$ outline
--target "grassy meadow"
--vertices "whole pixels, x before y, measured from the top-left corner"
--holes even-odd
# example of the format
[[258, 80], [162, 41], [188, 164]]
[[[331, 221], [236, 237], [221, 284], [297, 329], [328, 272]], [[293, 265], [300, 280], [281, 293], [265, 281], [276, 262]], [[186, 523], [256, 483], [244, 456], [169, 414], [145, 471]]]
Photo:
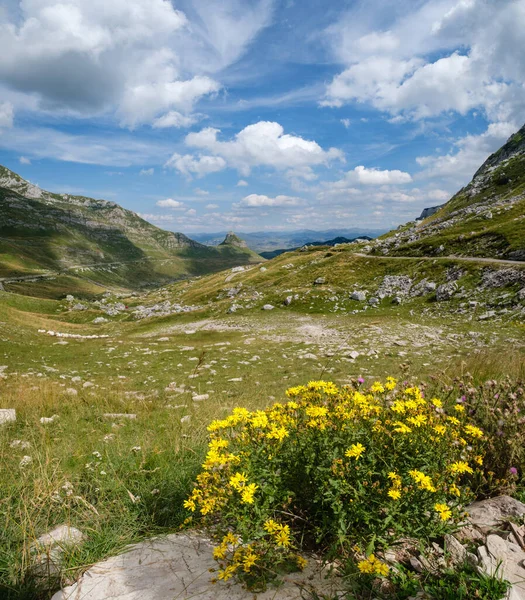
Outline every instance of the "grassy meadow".
[[[370, 383], [387, 375], [444, 386], [470, 372], [476, 385], [486, 379], [525, 378], [525, 327], [513, 312], [503, 313], [497, 322], [477, 319], [487, 305], [463, 314], [460, 299], [438, 304], [431, 296], [414, 298], [395, 305], [386, 297], [377, 308], [363, 310], [363, 304], [349, 299], [351, 290], [377, 287], [386, 275], [404, 275], [444, 282], [448, 269], [461, 268], [460, 283], [473, 298], [485, 265], [442, 260], [431, 262], [353, 257], [348, 251], [320, 249], [288, 254], [241, 273], [226, 272], [181, 282], [146, 294], [119, 299], [129, 308], [98, 326], [92, 320], [104, 314], [91, 295], [77, 292], [87, 310], [74, 311], [65, 299], [41, 299], [18, 293], [30, 291], [27, 283], [0, 295], [0, 408], [16, 408], [17, 422], [0, 425], [0, 530], [0, 598], [43, 599], [94, 562], [120, 551], [126, 544], [160, 532], [175, 532], [190, 514], [182, 507], [206, 453], [207, 425], [239, 406], [254, 410], [283, 399], [286, 388], [321, 379], [343, 385], [360, 376]], [[86, 534], [86, 542], [66, 555], [66, 568], [53, 580], [46, 583], [30, 575], [32, 543], [41, 534], [62, 523], [69, 523]], [[196, 308], [191, 312], [136, 320], [132, 311], [141, 304], [149, 306], [167, 300]], [[492, 290], [488, 303], [501, 310], [514, 288]], [[75, 334], [108, 336], [96, 339], [57, 337], [38, 330]], [[227, 290], [236, 285], [240, 290], [234, 298], [228, 297]], [[298, 296], [288, 307], [282, 304], [287, 295]], [[312, 285], [317, 277], [326, 277], [326, 285]], [[240, 306], [235, 313], [226, 312], [234, 301]], [[267, 303], [276, 306], [272, 311], [260, 310]], [[133, 419], [105, 414], [137, 415]]]

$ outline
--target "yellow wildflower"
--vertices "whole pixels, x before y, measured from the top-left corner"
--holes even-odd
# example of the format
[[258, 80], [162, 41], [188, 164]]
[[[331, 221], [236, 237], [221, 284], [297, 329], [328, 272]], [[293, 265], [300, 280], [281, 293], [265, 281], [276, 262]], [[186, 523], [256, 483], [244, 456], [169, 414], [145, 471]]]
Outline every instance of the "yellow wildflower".
[[433, 486], [431, 478], [420, 471], [416, 470], [412, 470], [408, 473], [414, 480], [418, 484], [418, 488], [432, 492], [437, 492], [436, 488]]
[[413, 432], [411, 431], [413, 430], [404, 423], [399, 421], [393, 423], [395, 432], [396, 432], [405, 434]]
[[396, 489], [393, 488], [388, 491], [388, 496], [394, 500], [399, 500], [401, 496], [401, 492], [397, 489]]
[[236, 490], [240, 492], [244, 487], [247, 482], [247, 478], [245, 474], [237, 472], [231, 477], [230, 478], [229, 482], [232, 487]]
[[370, 387], [370, 391], [373, 393], [382, 393], [386, 390], [380, 382], [374, 382], [372, 386]]
[[466, 425], [464, 428], [465, 432], [469, 435], [474, 438], [478, 438], [479, 439], [483, 437], [483, 431], [479, 428], [472, 425]]
[[307, 563], [307, 560], [303, 557], [299, 555], [297, 555], [296, 558], [296, 562], [299, 569], [302, 570], [306, 567]]
[[281, 525], [274, 520], [273, 519], [269, 519], [264, 523], [263, 527], [268, 533], [273, 534], [277, 532], [281, 529]]
[[454, 473], [462, 474], [463, 473], [473, 473], [473, 469], [466, 462], [462, 461], [457, 461], [459, 462], [452, 463], [450, 466], [450, 470]]
[[410, 417], [407, 420], [408, 422], [417, 427], [420, 427], [426, 423], [427, 419], [426, 415], [420, 414], [418, 414], [418, 415]]
[[372, 554], [367, 558], [368, 559], [359, 562], [357, 566], [361, 573], [383, 576], [388, 575], [389, 569], [387, 565], [383, 563]]
[[442, 401], [437, 398], [433, 398], [431, 401], [431, 402], [435, 407], [440, 408], [444, 405], [443, 404]]
[[465, 408], [464, 406], [460, 404], [456, 404], [454, 407], [454, 409], [458, 412], [463, 413], [465, 412]]
[[442, 520], [445, 521], [450, 519], [452, 515], [452, 513], [448, 505], [441, 503], [435, 503], [434, 508], [439, 515]]
[[252, 504], [254, 501], [254, 497], [255, 493], [258, 488], [257, 484], [251, 483], [244, 488], [241, 494], [241, 499], [243, 503], [248, 504]]
[[345, 456], [349, 458], [356, 458], [356, 462], [365, 451], [367, 449], [360, 443], [356, 443], [358, 444], [354, 444], [345, 452]]

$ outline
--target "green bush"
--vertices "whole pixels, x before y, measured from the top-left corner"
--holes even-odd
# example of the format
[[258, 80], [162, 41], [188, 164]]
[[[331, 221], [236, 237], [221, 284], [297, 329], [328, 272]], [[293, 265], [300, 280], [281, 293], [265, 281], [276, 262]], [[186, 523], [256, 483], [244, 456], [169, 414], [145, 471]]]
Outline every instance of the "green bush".
[[473, 498], [467, 479], [477, 472], [482, 461], [480, 450], [484, 435], [470, 420], [463, 405], [458, 403], [446, 411], [438, 398], [425, 399], [419, 387], [398, 386], [392, 377], [383, 384], [376, 382], [367, 390], [320, 381], [289, 389], [288, 402], [275, 404], [264, 411], [251, 412], [237, 407], [230, 416], [209, 426], [210, 438], [208, 453], [194, 490], [185, 503], [186, 508], [198, 515], [220, 541], [213, 554], [220, 564], [219, 578], [226, 580], [235, 575], [252, 588], [262, 587], [282, 569], [303, 568], [305, 560], [297, 553], [308, 548], [337, 553], [340, 558], [354, 557], [362, 574], [385, 577], [389, 567], [378, 558], [377, 552], [403, 537], [428, 538], [450, 530], [464, 517], [463, 506]]

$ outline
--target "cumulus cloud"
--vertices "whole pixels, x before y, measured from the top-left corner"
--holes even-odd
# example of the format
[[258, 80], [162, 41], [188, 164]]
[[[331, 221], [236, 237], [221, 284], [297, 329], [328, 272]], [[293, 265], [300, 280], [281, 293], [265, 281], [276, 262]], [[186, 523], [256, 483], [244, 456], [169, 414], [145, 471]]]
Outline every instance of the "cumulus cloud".
[[0, 128], [10, 128], [13, 126], [14, 114], [14, 110], [12, 104], [8, 102], [0, 103]]
[[215, 204], [211, 203], [213, 204], [209, 204], [204, 207], [208, 210], [213, 210], [219, 208], [219, 205]]
[[297, 206], [302, 204], [305, 202], [300, 198], [283, 195], [279, 195], [273, 198], [265, 195], [251, 194], [242, 199], [242, 200], [234, 206], [239, 207], [247, 207], [251, 208], [264, 207], [278, 207]]
[[335, 53], [348, 66], [328, 84], [322, 105], [339, 106], [350, 102], [365, 103], [393, 115], [404, 115], [412, 119], [431, 117], [450, 111], [464, 114], [475, 108], [482, 109], [492, 121], [516, 120], [525, 108], [525, 61], [521, 50], [525, 20], [525, 3], [521, 0], [425, 0], [416, 6], [412, 3], [403, 3], [398, 11], [390, 11], [387, 0], [378, 0], [379, 5], [374, 15], [359, 13], [359, 3], [337, 24], [327, 31]]
[[133, 128], [146, 122], [157, 127], [186, 127], [196, 121], [191, 111], [200, 98], [217, 92], [221, 86], [212, 75], [238, 59], [253, 39], [271, 20], [273, 5], [272, 0], [258, 0], [248, 3], [237, 0], [225, 0], [218, 5], [210, 0], [183, 3], [186, 13], [176, 9], [169, 0], [67, 0], [19, 0], [14, 11], [4, 11], [0, 17], [0, 39], [9, 51], [0, 54], [0, 82], [11, 90], [39, 100], [39, 109], [86, 115], [115, 111], [122, 125]]
[[242, 179], [238, 181], [236, 185], [238, 187], [243, 187], [248, 186], [248, 182]]
[[197, 157], [190, 155], [181, 155], [175, 152], [166, 163], [165, 166], [176, 170], [191, 179], [192, 173], [198, 177], [202, 177], [210, 173], [221, 171], [227, 166], [226, 162], [222, 157], [214, 156], [201, 155]]
[[468, 135], [459, 139], [455, 142], [451, 151], [447, 154], [423, 156], [416, 158], [416, 162], [424, 169], [417, 174], [418, 179], [439, 178], [448, 179], [459, 186], [467, 182], [490, 154], [498, 149], [515, 131], [515, 125], [505, 122], [491, 123], [484, 133], [477, 135]]
[[411, 174], [397, 170], [381, 170], [376, 168], [368, 169], [363, 166], [356, 166], [353, 172], [348, 172], [347, 176], [350, 180], [354, 179], [359, 183], [366, 185], [395, 185], [408, 183], [412, 181]]
[[335, 159], [342, 159], [343, 155], [338, 149], [331, 148], [325, 152], [317, 142], [306, 140], [301, 137], [284, 133], [283, 127], [279, 123], [273, 122], [261, 121], [246, 127], [234, 136], [232, 140], [222, 141], [217, 138], [220, 130], [213, 128], [205, 128], [199, 132], [187, 134], [185, 142], [188, 146], [205, 150], [224, 160], [228, 165], [238, 169], [241, 174], [248, 175], [253, 167], [260, 166], [266, 166], [281, 170], [292, 168], [303, 168], [318, 165], [325, 165]]
[[28, 158], [24, 156], [21, 156], [19, 159], [20, 164], [26, 165], [30, 165], [31, 164], [31, 160]]
[[169, 198], [167, 199], [161, 200], [156, 202], [156, 206], [163, 208], [168, 208], [176, 210], [181, 209], [185, 206], [182, 202]]
[[209, 191], [201, 189], [202, 188], [195, 188], [194, 192], [195, 192], [196, 195], [203, 196], [207, 196], [209, 195]]
[[154, 175], [154, 168], [150, 168], [148, 169], [141, 169], [139, 174], [142, 176], [150, 176]]

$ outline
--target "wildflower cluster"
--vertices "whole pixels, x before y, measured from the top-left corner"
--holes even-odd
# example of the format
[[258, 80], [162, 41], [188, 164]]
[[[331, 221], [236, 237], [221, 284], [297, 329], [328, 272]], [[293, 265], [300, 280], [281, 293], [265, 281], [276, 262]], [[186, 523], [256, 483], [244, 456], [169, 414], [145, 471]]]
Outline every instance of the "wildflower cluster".
[[283, 566], [304, 568], [305, 560], [298, 554], [300, 543], [333, 545], [351, 554], [356, 542], [369, 549], [369, 556], [357, 564], [361, 572], [379, 576], [387, 576], [387, 567], [373, 554], [374, 546], [385, 546], [400, 537], [443, 533], [463, 516], [462, 506], [471, 499], [469, 477], [478, 470], [483, 431], [471, 423], [465, 411], [445, 410], [440, 399], [426, 400], [420, 388], [399, 385], [391, 376], [385, 383], [376, 382], [367, 390], [349, 386], [340, 388], [329, 382], [317, 381], [288, 389], [286, 402], [278, 403], [263, 411], [250, 412], [238, 407], [226, 419], [211, 422], [209, 449], [194, 490], [185, 503], [186, 508], [200, 518], [222, 541], [214, 552], [220, 565], [219, 578], [239, 577], [253, 587], [263, 584]]

